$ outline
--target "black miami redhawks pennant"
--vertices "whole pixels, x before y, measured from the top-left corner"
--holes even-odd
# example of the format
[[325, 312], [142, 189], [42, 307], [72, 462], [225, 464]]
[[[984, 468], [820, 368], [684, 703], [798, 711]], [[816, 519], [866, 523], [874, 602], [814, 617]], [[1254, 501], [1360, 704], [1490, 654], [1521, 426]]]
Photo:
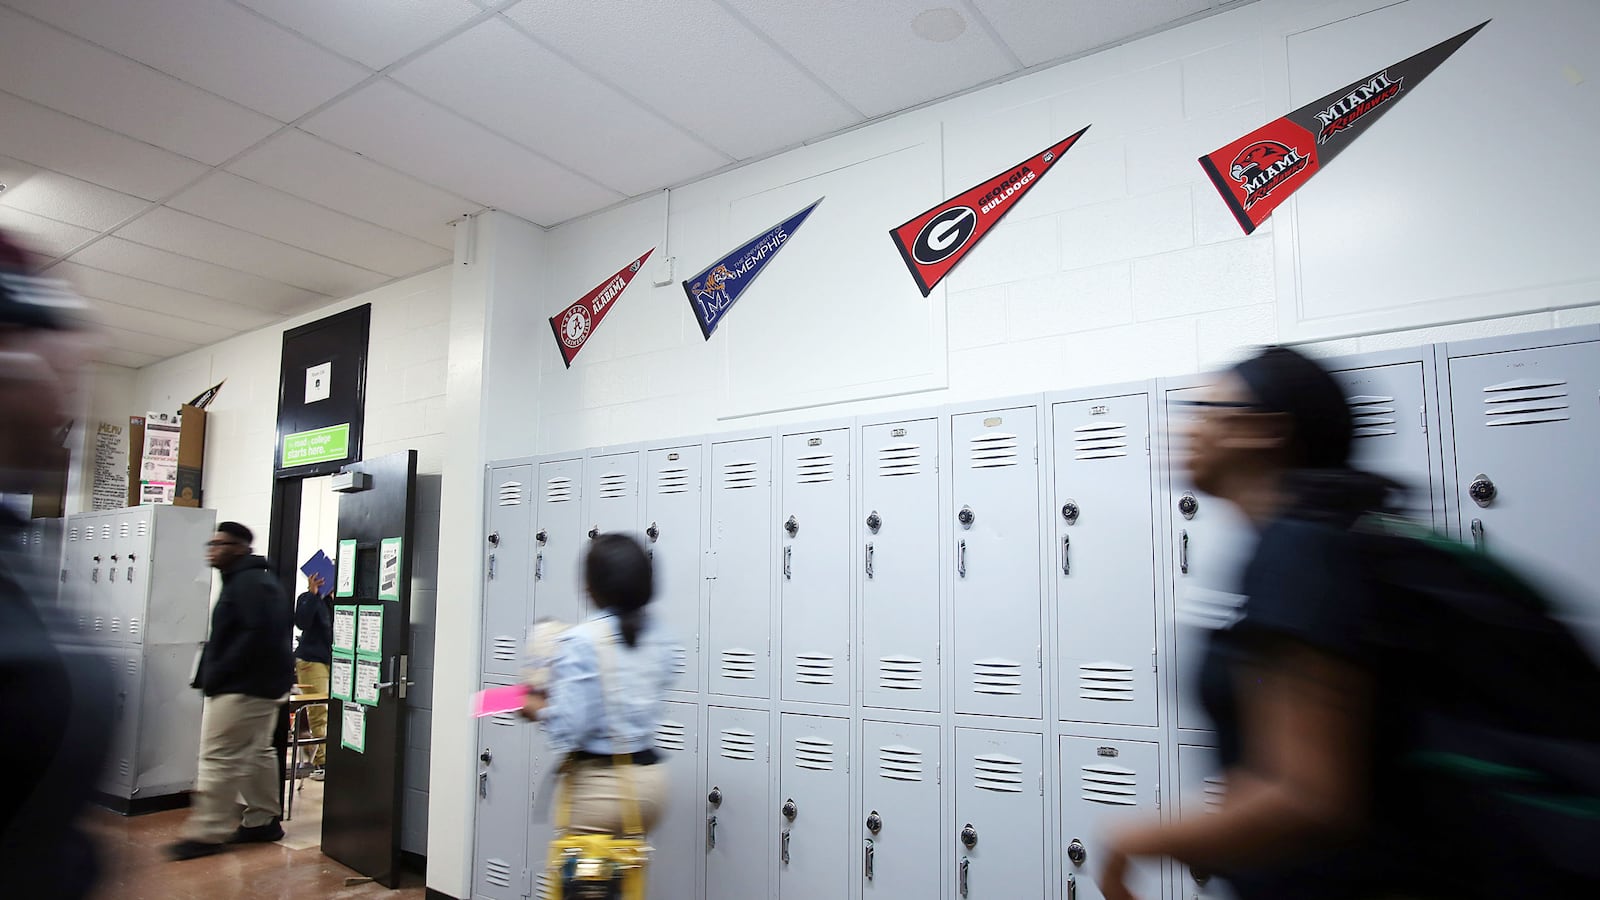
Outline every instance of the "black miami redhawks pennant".
[[924, 297], [942, 280], [1061, 158], [1087, 130], [1082, 130], [998, 175], [930, 209], [892, 230], [890, 234]]
[[568, 369], [580, 350], [653, 252], [653, 248], [642, 256], [625, 266], [613, 276], [593, 289], [560, 313], [549, 320]]
[[1484, 26], [1486, 22], [1342, 88], [1280, 118], [1198, 160], [1246, 233], [1252, 233], [1272, 211], [1352, 142]]

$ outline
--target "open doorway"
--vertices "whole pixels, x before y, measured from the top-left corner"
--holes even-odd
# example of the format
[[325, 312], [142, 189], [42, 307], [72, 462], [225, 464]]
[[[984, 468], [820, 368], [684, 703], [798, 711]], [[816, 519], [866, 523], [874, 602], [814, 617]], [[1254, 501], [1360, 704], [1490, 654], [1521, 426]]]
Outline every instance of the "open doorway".
[[[323, 767], [326, 751], [328, 703], [312, 703], [301, 708], [293, 725], [303, 743], [291, 764], [295, 774], [284, 773], [289, 785], [284, 798], [284, 845], [292, 849], [309, 849], [321, 846], [323, 797]], [[320, 550], [330, 558], [336, 558], [339, 494], [332, 489], [331, 476], [299, 478], [298, 542], [294, 557], [297, 581], [295, 587], [296, 604], [308, 588], [306, 576], [297, 569]], [[324, 664], [318, 667], [300, 659], [299, 649], [302, 645], [301, 617], [297, 615], [295, 638], [297, 651], [296, 670], [297, 690], [312, 694], [327, 694], [328, 667]], [[333, 586], [328, 584], [323, 590], [331, 593]]]

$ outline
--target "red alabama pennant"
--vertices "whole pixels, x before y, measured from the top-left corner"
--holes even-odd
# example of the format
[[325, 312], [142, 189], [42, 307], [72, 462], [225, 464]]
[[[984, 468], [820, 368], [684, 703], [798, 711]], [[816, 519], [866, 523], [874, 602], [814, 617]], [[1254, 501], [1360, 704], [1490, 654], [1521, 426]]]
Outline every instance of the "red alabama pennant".
[[653, 248], [642, 256], [625, 266], [609, 279], [593, 289], [560, 313], [549, 320], [566, 365], [569, 369], [573, 360], [605, 316], [653, 252]]
[[1082, 130], [998, 175], [924, 212], [889, 232], [924, 297], [963, 259], [1087, 130]]

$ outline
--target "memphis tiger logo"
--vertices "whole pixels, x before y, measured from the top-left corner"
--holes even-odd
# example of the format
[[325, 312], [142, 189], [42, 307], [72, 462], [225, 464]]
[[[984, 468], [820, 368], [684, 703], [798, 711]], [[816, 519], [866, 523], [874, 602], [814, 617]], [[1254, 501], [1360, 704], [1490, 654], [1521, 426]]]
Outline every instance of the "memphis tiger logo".
[[1237, 154], [1229, 169], [1230, 176], [1243, 187], [1245, 192], [1244, 207], [1247, 209], [1268, 196], [1279, 186], [1309, 166], [1310, 159], [1297, 149], [1277, 141], [1266, 140], [1249, 144]]

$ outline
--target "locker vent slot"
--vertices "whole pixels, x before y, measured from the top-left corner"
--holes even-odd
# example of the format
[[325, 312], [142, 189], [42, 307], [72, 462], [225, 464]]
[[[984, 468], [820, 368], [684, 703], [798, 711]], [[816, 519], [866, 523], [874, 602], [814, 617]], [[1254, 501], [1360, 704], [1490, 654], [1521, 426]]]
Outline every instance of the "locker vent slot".
[[662, 495], [684, 493], [689, 490], [689, 473], [686, 467], [670, 467], [659, 470], [657, 480], [657, 493]]
[[796, 767], [816, 771], [833, 771], [835, 761], [833, 741], [818, 737], [797, 738], [795, 762]]
[[75, 528], [71, 528], [68, 533], [68, 542], [74, 542], [78, 541], [78, 530]]
[[130, 657], [127, 661], [127, 674], [130, 676], [136, 676], [138, 673], [138, 659]]
[[93, 526], [85, 527], [83, 539], [86, 541], [91, 541], [95, 539], [95, 530]]
[[920, 474], [922, 457], [920, 444], [898, 444], [881, 448], [878, 452], [878, 471], [880, 476], [889, 477]]
[[972, 469], [995, 468], [1013, 466], [1019, 463], [1019, 441], [1016, 435], [995, 432], [982, 435], [972, 438], [969, 443], [970, 463]]
[[748, 489], [758, 486], [760, 474], [757, 461], [739, 461], [724, 464], [722, 471], [722, 487], [726, 490]]
[[498, 636], [493, 639], [492, 657], [495, 661], [504, 662], [516, 662], [519, 658], [519, 641], [513, 636]]
[[1022, 663], [1001, 659], [974, 660], [973, 683], [975, 692], [984, 694], [1001, 695], [1019, 695], [1023, 684]]
[[110, 620], [110, 633], [117, 634], [121, 632], [121, 621], [120, 617], [114, 616]]
[[145, 537], [148, 533], [148, 529], [149, 525], [148, 521], [141, 520], [138, 524], [137, 535], [139, 537]]
[[922, 752], [914, 748], [901, 745], [879, 747], [880, 763], [879, 773], [881, 778], [905, 782], [922, 782], [924, 770]]
[[617, 499], [626, 497], [630, 494], [628, 475], [624, 472], [615, 472], [601, 475], [599, 485], [599, 499]]
[[1073, 449], [1075, 460], [1093, 460], [1126, 457], [1128, 453], [1128, 438], [1127, 427], [1125, 423], [1104, 422], [1080, 426], [1074, 429]]
[[722, 651], [721, 658], [721, 674], [723, 678], [742, 680], [754, 680], [756, 670], [756, 655], [754, 651], [737, 648]]
[[681, 645], [672, 647], [672, 671], [674, 675], [682, 675], [686, 673], [687, 669], [687, 648]]
[[488, 884], [498, 887], [511, 887], [511, 864], [503, 860], [490, 858], [485, 860], [485, 880]]
[[1138, 806], [1137, 774], [1134, 770], [1118, 766], [1091, 765], [1082, 767], [1081, 800], [1115, 806]]
[[129, 761], [124, 759], [119, 762], [119, 772], [124, 778], [131, 777], [131, 765]]
[[128, 633], [130, 637], [137, 637], [140, 633], [140, 619], [137, 617], [130, 617], [128, 621]]
[[975, 775], [974, 785], [976, 789], [1005, 793], [1020, 793], [1024, 792], [1023, 761], [1012, 757], [996, 754], [985, 754], [974, 757]]
[[795, 676], [797, 683], [809, 685], [832, 685], [835, 680], [835, 670], [834, 657], [826, 654], [802, 653], [795, 656], [796, 672]]
[[120, 525], [118, 534], [120, 538], [125, 539], [130, 537], [131, 531], [129, 523], [123, 521]]
[[547, 870], [541, 869], [537, 877], [536, 894], [535, 893], [536, 900], [552, 900], [554, 894], [549, 875]]
[[38, 531], [32, 533], [32, 545], [37, 548], [42, 546], [42, 533]]
[[720, 732], [720, 755], [731, 760], [752, 761], [756, 759], [756, 737], [754, 733], [746, 730], [738, 729], [725, 729]]
[[682, 751], [687, 750], [687, 727], [683, 724], [670, 721], [660, 721], [658, 725], [656, 737], [656, 747], [663, 750]]
[[101, 531], [101, 539], [108, 540], [112, 537], [112, 526], [108, 523], [103, 525]]
[[572, 479], [567, 477], [555, 477], [547, 481], [545, 498], [547, 502], [552, 503], [568, 502], [574, 499]]
[[94, 620], [93, 630], [97, 632], [104, 630], [105, 626], [104, 618], [96, 616]]
[[521, 505], [525, 499], [522, 482], [509, 481], [501, 484], [498, 489], [498, 505], [504, 507], [513, 507]]
[[1569, 406], [1566, 382], [1543, 379], [1518, 379], [1483, 388], [1485, 395], [1485, 424], [1491, 427], [1540, 424], [1567, 421]]
[[1108, 701], [1133, 701], [1135, 690], [1133, 668], [1112, 662], [1097, 662], [1079, 665], [1079, 698], [1085, 700]]
[[1352, 417], [1353, 433], [1354, 438], [1380, 437], [1396, 434], [1397, 416], [1393, 397], [1374, 395], [1359, 395], [1348, 398], [1349, 409]]
[[923, 689], [923, 661], [909, 656], [888, 656], [880, 659], [880, 672], [879, 689], [913, 691]]
[[1204, 813], [1214, 813], [1220, 810], [1224, 801], [1226, 789], [1226, 783], [1223, 777], [1214, 775], [1204, 778], [1203, 785], [1203, 795]]
[[834, 481], [835, 475], [834, 456], [830, 454], [815, 454], [796, 458], [796, 484], [813, 484], [828, 483]]
[[494, 714], [491, 718], [492, 722], [497, 726], [510, 727], [514, 728], [519, 727], [522, 723], [518, 715], [512, 712], [503, 712]]

